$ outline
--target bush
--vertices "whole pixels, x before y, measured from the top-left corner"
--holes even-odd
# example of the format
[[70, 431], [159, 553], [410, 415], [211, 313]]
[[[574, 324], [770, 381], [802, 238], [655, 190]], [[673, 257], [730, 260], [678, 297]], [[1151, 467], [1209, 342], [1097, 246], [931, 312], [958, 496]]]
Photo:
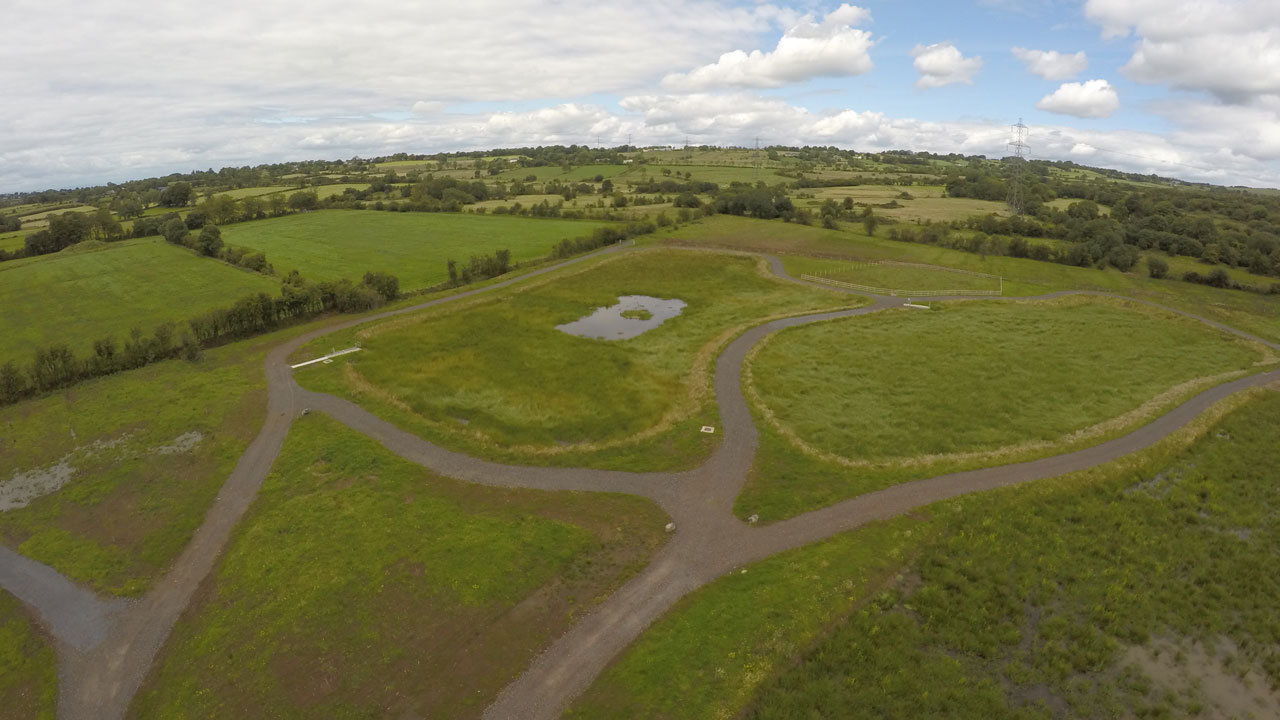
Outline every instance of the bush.
[[1167, 277], [1169, 268], [1167, 261], [1162, 258], [1152, 256], [1147, 259], [1147, 268], [1150, 277], [1158, 279]]

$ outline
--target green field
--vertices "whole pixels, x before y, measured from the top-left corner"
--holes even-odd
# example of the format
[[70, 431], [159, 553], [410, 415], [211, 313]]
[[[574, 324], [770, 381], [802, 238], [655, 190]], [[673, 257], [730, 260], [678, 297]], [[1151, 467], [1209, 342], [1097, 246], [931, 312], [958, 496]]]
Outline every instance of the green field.
[[401, 291], [425, 288], [448, 280], [446, 261], [451, 258], [465, 264], [469, 256], [490, 254], [500, 249], [510, 250], [513, 261], [524, 261], [547, 256], [553, 246], [562, 239], [586, 236], [603, 224], [597, 222], [437, 213], [404, 213], [334, 210], [298, 214], [223, 227], [223, 238], [227, 243], [264, 251], [278, 272], [296, 269], [305, 277], [315, 280], [346, 278], [358, 280], [367, 271], [386, 271], [399, 277]]
[[1002, 286], [1000, 279], [961, 272], [954, 272], [939, 266], [902, 265], [885, 262], [856, 263], [792, 256], [783, 262], [790, 275], [808, 274], [837, 281], [904, 292], [915, 290], [930, 292], [958, 291], [962, 292], [979, 291], [999, 292]]
[[827, 718], [919, 717], [1046, 718], [1276, 717], [1280, 710], [1280, 626], [1275, 621], [1275, 599], [1280, 591], [1280, 517], [1267, 510], [1280, 504], [1274, 469], [1280, 462], [1280, 395], [1273, 393], [1231, 416], [1194, 450], [1169, 463], [1149, 463], [1072, 482], [1055, 481], [1011, 492], [997, 492], [966, 499], [944, 538], [926, 544], [902, 571], [904, 581], [877, 594], [762, 688], [746, 717], [772, 720], [811, 717], [810, 708], [821, 707]]
[[681, 243], [776, 253], [822, 256], [869, 261], [885, 259], [945, 266], [1003, 276], [1005, 295], [1035, 295], [1057, 290], [1082, 289], [1115, 292], [1168, 305], [1196, 313], [1276, 342], [1280, 340], [1280, 297], [1226, 290], [1172, 280], [1153, 280], [1140, 273], [1122, 273], [1114, 269], [1081, 268], [1034, 260], [990, 255], [984, 256], [936, 246], [893, 241], [883, 237], [883, 228], [875, 238], [857, 230], [836, 231], [794, 224], [717, 215], [663, 234], [661, 239], [672, 238]]
[[[762, 561], [716, 581], [682, 600], [618, 658], [575, 705], [571, 717], [659, 717], [676, 720], [716, 717], [788, 718], [918, 718], [1185, 717], [1210, 704], [1195, 688], [1196, 642], [1232, 641], [1237, 650], [1219, 651], [1220, 673], [1211, 676], [1218, 699], [1250, 700], [1280, 682], [1274, 649], [1280, 634], [1273, 617], [1280, 557], [1267, 550], [1280, 542], [1280, 520], [1266, 509], [1280, 504], [1280, 488], [1268, 477], [1280, 459], [1280, 394], [1258, 392], [1218, 428], [1207, 418], [1146, 452], [1090, 471], [950, 501]], [[1165, 657], [1185, 664], [1192, 677], [1171, 673], [1165, 685], [1125, 668], [1162, 640], [1177, 644]], [[1255, 717], [1274, 715], [1261, 705]]]
[[24, 229], [5, 233], [0, 233], [0, 250], [13, 251], [23, 248], [25, 245], [25, 237], [32, 232]]
[[9, 360], [30, 363], [35, 347], [64, 342], [83, 357], [97, 339], [114, 336], [118, 344], [137, 326], [149, 337], [159, 323], [182, 320], [216, 307], [226, 306], [252, 292], [278, 293], [279, 282], [262, 275], [243, 271], [167, 243], [155, 237], [101, 245], [82, 244], [56, 254], [0, 263], [0, 342], [0, 364]]
[[54, 720], [57, 689], [56, 667], [53, 646], [39, 630], [19, 601], [7, 593], [0, 590], [0, 713], [3, 717], [26, 720]]
[[[455, 307], [450, 306], [312, 343], [312, 356], [359, 340], [365, 351], [297, 374], [307, 387], [343, 395], [427, 438], [464, 451], [525, 462], [653, 468], [689, 465], [704, 456], [716, 438], [699, 432], [700, 425], [716, 425], [709, 373], [719, 348], [732, 336], [767, 317], [863, 303], [850, 295], [797, 286], [768, 277], [753, 259], [703, 253], [650, 251], [609, 258], [586, 271], [505, 291]], [[681, 299], [687, 304], [682, 314], [634, 338], [615, 342], [572, 336], [555, 328], [617, 302], [625, 294]]]
[[252, 508], [238, 527], [204, 595], [179, 624], [134, 708], [134, 718], [477, 717], [503, 686], [545, 646], [647, 562], [664, 538], [665, 514], [650, 502], [629, 496], [487, 488], [446, 479], [393, 456], [374, 441], [315, 414], [295, 426]]
[[[764, 345], [751, 364], [752, 380], [743, 385], [757, 410], [760, 444], [753, 472], [734, 506], [741, 517], [758, 512], [767, 523], [903, 481], [1057, 454], [1110, 439], [1155, 417], [1191, 394], [1226, 378], [1193, 380], [1251, 366], [1260, 357], [1256, 351], [1192, 321], [1075, 298], [1031, 304], [978, 301], [952, 304], [939, 311], [904, 310], [786, 330]], [[991, 358], [994, 350], [1017, 361]]]
[[209, 505], [261, 424], [266, 403], [262, 358], [267, 346], [282, 341], [282, 332], [212, 350], [197, 364], [173, 360], [84, 382], [63, 392], [0, 408], [0, 479], [9, 480], [20, 474], [52, 481], [60, 477], [67, 484], [23, 507], [0, 512], [0, 536], [7, 545], [101, 592], [137, 596], [167, 569], [202, 521]]
[[276, 185], [278, 186], [270, 186], [243, 188], [234, 189], [216, 193], [217, 196], [228, 197], [238, 200], [250, 197], [254, 197], [282, 192], [297, 191], [301, 189], [295, 186]]
[[[750, 368], [760, 399], [780, 424], [817, 451], [850, 459], [878, 462], [1062, 441], [1066, 436], [1132, 411], [1168, 389], [1198, 378], [1251, 369], [1261, 357], [1257, 349], [1195, 321], [1096, 299], [1067, 298], [1038, 302], [954, 301], [935, 311], [895, 311], [783, 330], [761, 346]], [[1179, 398], [1170, 397], [1150, 414]]]

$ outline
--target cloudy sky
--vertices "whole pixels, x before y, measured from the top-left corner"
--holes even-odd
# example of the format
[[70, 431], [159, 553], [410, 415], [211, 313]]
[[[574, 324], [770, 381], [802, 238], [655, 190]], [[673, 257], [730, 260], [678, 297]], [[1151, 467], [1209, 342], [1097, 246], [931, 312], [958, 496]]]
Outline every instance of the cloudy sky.
[[1021, 117], [1030, 127], [1031, 155], [1219, 183], [1280, 187], [1280, 2], [1265, 0], [865, 0], [857, 5], [799, 1], [786, 4], [723, 0], [474, 0], [466, 1], [332, 0], [195, 3], [101, 0], [8, 0], [0, 51], [0, 192], [76, 186], [196, 169], [279, 161], [542, 144], [738, 144], [821, 144], [862, 150], [905, 149], [1003, 155], [1010, 125]]

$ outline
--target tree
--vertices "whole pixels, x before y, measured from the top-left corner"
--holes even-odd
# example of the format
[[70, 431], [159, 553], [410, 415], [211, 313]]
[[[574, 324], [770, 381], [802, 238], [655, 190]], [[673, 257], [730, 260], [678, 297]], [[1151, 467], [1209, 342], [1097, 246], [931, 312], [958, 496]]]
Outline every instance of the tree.
[[313, 191], [300, 191], [291, 195], [288, 199], [288, 206], [294, 210], [303, 211], [315, 210], [318, 206], [318, 199], [317, 194]]
[[1164, 278], [1168, 275], [1169, 265], [1163, 258], [1152, 256], [1147, 258], [1147, 265], [1149, 276], [1157, 279]]
[[189, 235], [189, 230], [183, 221], [176, 217], [166, 222], [163, 228], [163, 235], [168, 242], [175, 244], [183, 244]]
[[159, 196], [159, 203], [166, 207], [184, 207], [190, 204], [194, 196], [192, 185], [187, 182], [175, 182], [164, 189]]
[[379, 272], [366, 272], [363, 277], [362, 284], [371, 288], [378, 292], [384, 299], [388, 301], [396, 299], [399, 295], [399, 283], [398, 278], [387, 273]]
[[869, 206], [861, 219], [865, 230], [868, 235], [874, 236], [877, 227], [880, 221], [879, 217], [872, 212], [870, 212], [871, 208]]
[[204, 225], [196, 242], [196, 249], [205, 256], [216, 257], [222, 248], [224, 244], [218, 227], [213, 225]]
[[6, 404], [14, 402], [22, 396], [27, 390], [27, 381], [24, 375], [17, 367], [12, 360], [0, 367], [0, 404]]

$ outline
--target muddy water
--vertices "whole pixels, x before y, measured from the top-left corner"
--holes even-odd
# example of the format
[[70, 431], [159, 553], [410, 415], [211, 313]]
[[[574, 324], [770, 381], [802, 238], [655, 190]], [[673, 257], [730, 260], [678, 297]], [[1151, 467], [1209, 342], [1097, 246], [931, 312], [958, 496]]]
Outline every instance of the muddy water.
[[[633, 338], [660, 325], [667, 320], [681, 314], [686, 303], [678, 299], [665, 299], [640, 295], [621, 296], [617, 304], [607, 307], [597, 308], [593, 313], [573, 322], [556, 326], [562, 332], [582, 337], [609, 340], [619, 340]], [[646, 319], [622, 317], [622, 312], [643, 310], [652, 315]]]

